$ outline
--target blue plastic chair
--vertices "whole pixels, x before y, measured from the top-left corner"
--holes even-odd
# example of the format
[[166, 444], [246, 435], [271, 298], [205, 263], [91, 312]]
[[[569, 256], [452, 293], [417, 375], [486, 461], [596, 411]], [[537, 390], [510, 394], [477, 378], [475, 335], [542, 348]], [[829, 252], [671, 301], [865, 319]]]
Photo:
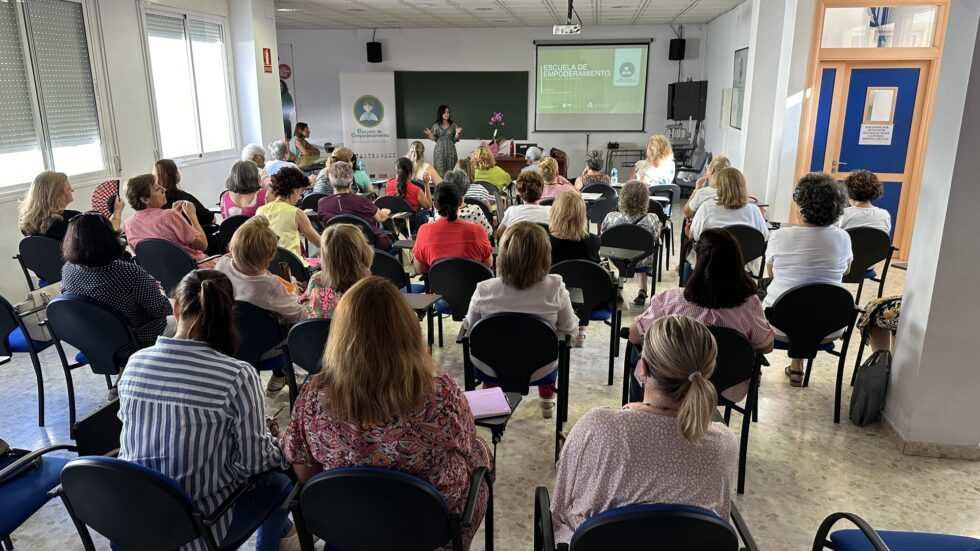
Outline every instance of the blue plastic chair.
[[[851, 513], [839, 512], [830, 515], [822, 522], [815, 536], [813, 550], [832, 549], [838, 551], [980, 551], [980, 539], [946, 534], [900, 531], [876, 531], [863, 518]], [[830, 533], [833, 525], [843, 519], [848, 520], [859, 528], [840, 530]]]
[[[298, 390], [286, 340], [288, 328], [282, 325], [278, 316], [273, 313], [248, 302], [236, 301], [234, 310], [236, 323], [241, 341], [234, 358], [247, 362], [258, 371], [266, 370], [281, 371], [285, 376], [289, 392], [290, 408], [293, 405], [298, 394]], [[269, 353], [273, 351], [281, 351], [277, 356]]]
[[14, 257], [18, 262], [22, 270], [30, 290], [35, 290], [35, 285], [30, 273], [32, 272], [38, 277], [37, 287], [43, 287], [61, 281], [61, 270], [65, 262], [62, 256], [62, 243], [55, 239], [44, 236], [28, 236], [21, 240], [18, 247], [18, 254]]

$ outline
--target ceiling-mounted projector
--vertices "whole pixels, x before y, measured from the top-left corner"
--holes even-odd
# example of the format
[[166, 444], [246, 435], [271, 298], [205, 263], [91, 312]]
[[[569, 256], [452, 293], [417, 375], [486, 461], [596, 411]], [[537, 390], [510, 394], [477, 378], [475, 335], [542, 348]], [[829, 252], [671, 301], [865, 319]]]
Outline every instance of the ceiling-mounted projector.
[[553, 25], [553, 35], [576, 35], [581, 34], [582, 30], [581, 25], [577, 24], [568, 24], [564, 25]]

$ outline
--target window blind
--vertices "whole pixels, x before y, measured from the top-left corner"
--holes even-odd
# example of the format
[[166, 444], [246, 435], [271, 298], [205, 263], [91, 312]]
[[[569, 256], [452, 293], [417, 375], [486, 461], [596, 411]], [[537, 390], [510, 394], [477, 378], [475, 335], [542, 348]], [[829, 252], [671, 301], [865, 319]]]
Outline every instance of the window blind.
[[185, 37], [183, 18], [179, 17], [173, 17], [152, 13], [147, 13], [145, 20], [147, 34], [151, 37], [183, 41]]
[[81, 4], [63, 0], [32, 0], [26, 4], [33, 37], [36, 65], [35, 69], [40, 89], [40, 99], [52, 148], [97, 143], [101, 141], [93, 80]]
[[20, 27], [17, 14], [20, 4], [13, 2], [0, 2], [0, 99], [0, 122], [0, 154], [26, 151], [39, 149], [38, 135], [35, 126], [35, 116], [25, 62], [25, 50], [22, 44]]
[[210, 22], [193, 19], [189, 19], [189, 31], [192, 42], [218, 44], [222, 43], [222, 30], [220, 25]]

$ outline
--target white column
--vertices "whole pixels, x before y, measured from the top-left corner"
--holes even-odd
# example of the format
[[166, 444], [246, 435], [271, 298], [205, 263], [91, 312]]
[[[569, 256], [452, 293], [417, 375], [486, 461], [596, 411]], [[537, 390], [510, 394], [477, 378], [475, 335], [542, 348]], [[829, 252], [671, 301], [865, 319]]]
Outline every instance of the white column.
[[[250, 143], [268, 144], [273, 141], [284, 137], [278, 67], [278, 59], [274, 4], [272, 0], [234, 0], [229, 3], [240, 127], [243, 144]], [[262, 52], [264, 47], [271, 49], [273, 69], [271, 73], [265, 72]]]
[[977, 44], [980, 3], [969, 0], [953, 0], [951, 8], [934, 115], [929, 132], [928, 149], [911, 251], [886, 416], [903, 441], [905, 453], [980, 458], [980, 400], [976, 399], [980, 381], [977, 341], [977, 316], [980, 311], [980, 289], [976, 286], [980, 257], [976, 231], [977, 210], [980, 205], [980, 188], [977, 184], [980, 171], [980, 63]]

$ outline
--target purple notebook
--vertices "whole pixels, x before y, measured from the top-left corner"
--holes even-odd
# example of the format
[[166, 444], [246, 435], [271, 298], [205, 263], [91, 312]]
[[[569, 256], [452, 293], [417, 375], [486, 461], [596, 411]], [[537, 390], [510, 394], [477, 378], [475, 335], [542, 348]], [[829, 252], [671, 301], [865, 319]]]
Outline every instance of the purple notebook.
[[468, 391], [464, 393], [469, 403], [470, 408], [475, 419], [482, 419], [511, 414], [511, 409], [501, 388], [495, 386], [494, 388], [482, 389], [472, 391]]

